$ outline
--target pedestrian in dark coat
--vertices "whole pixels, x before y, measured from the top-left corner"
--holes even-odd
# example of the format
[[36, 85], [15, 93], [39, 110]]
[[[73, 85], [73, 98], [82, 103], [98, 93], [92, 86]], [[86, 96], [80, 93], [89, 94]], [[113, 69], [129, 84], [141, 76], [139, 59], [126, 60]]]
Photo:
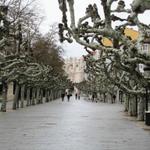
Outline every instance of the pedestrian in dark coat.
[[62, 91], [61, 96], [62, 101], [64, 101], [65, 93], [66, 92]]
[[116, 95], [113, 95], [113, 99], [112, 103], [115, 103], [116, 99]]
[[76, 92], [75, 94], [75, 98], [77, 101], [77, 96], [78, 96]]
[[67, 89], [66, 92], [67, 98], [69, 103], [70, 99], [71, 95], [72, 96], [70, 89]]

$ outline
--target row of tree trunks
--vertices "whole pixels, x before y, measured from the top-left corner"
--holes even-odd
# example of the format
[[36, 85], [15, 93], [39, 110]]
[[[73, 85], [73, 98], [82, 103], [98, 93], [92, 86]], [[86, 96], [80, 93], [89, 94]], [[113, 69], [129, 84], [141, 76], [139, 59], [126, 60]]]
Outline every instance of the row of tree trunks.
[[[124, 109], [125, 107], [124, 111], [128, 113], [128, 115], [135, 117], [137, 117], [137, 120], [142, 121], [144, 121], [144, 118], [146, 107], [145, 97], [143, 96], [132, 95], [126, 94], [122, 92], [120, 92], [118, 102], [120, 101], [121, 103], [124, 102]], [[109, 93], [101, 93], [98, 98], [100, 99], [100, 101], [105, 103], [106, 102], [110, 103], [110, 98], [112, 103], [112, 95]]]
[[139, 96], [141, 97], [130, 95], [125, 95], [125, 93], [123, 97], [124, 101], [125, 111], [126, 113], [127, 111], [130, 116], [134, 116], [137, 117], [137, 120], [142, 121], [144, 121], [145, 109], [145, 101], [144, 96]]
[[[141, 96], [132, 95], [121, 93], [121, 101], [119, 100], [122, 104], [122, 101], [124, 101], [124, 109], [125, 107], [124, 111], [128, 113], [128, 115], [135, 117], [137, 117], [137, 120], [142, 121], [144, 121], [145, 110], [146, 106], [145, 101], [145, 97], [143, 96], [139, 97]], [[105, 94], [101, 94], [100, 97], [100, 98], [102, 102], [109, 102], [110, 96], [110, 94], [108, 93], [103, 93]]]
[[[45, 89], [34, 87], [26, 87], [25, 84], [20, 85], [17, 83], [15, 83], [15, 90], [13, 102], [12, 109], [15, 110], [20, 107], [20, 108], [24, 108], [25, 107], [25, 103], [26, 101], [26, 106], [29, 106], [37, 104], [42, 104], [44, 100], [43, 99], [45, 96], [45, 102], [49, 102], [58, 98], [60, 98], [60, 93], [59, 91], [57, 92], [53, 90]], [[2, 112], [6, 112], [7, 96], [7, 88], [8, 88], [6, 83], [4, 81], [3, 84], [3, 89], [2, 93], [3, 93], [2, 97], [3, 97], [1, 106], [1, 110]], [[45, 95], [44, 93], [45, 90]]]
[[[143, 96], [132, 95], [126, 94], [122, 92], [117, 91], [119, 92], [118, 95], [118, 100], [117, 102], [121, 101], [119, 102], [123, 103], [124, 101], [124, 109], [125, 107], [124, 111], [128, 113], [128, 115], [132, 116], [137, 117], [137, 120], [142, 121], [144, 121], [145, 116], [146, 104], [145, 97]], [[106, 102], [110, 102], [110, 97], [111, 99], [110, 93], [100, 93], [98, 99], [99, 97], [100, 101], [105, 103]], [[89, 95], [89, 93], [86, 94]]]

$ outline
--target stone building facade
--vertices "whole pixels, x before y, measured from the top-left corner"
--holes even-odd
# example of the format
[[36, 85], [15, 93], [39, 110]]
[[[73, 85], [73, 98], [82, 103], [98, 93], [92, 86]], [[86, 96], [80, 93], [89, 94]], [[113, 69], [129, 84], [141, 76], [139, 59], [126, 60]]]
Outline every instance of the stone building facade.
[[86, 76], [85, 72], [84, 71], [84, 70], [86, 66], [84, 59], [82, 57], [80, 58], [74, 58], [70, 57], [70, 58], [65, 59], [65, 62], [64, 69], [70, 80], [74, 83], [79, 83], [85, 80]]

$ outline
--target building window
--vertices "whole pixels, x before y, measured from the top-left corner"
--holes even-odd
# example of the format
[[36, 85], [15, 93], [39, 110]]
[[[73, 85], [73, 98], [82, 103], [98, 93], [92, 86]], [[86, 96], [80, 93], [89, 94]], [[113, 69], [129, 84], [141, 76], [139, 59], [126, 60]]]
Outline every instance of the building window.
[[150, 31], [148, 31], [147, 34], [148, 37], [150, 37]]
[[148, 53], [149, 45], [150, 44], [143, 44], [142, 49], [142, 50], [144, 53]]

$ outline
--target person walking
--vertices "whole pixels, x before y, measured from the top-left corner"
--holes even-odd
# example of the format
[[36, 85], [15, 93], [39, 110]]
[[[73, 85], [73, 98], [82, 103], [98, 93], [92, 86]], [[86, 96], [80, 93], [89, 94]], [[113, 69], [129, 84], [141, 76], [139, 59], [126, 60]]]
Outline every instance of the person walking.
[[75, 99], [77, 100], [78, 95], [79, 94], [75, 93]]
[[112, 102], [113, 103], [115, 103], [116, 99], [116, 95], [113, 95], [112, 99], [113, 97]]
[[78, 100], [80, 100], [80, 93], [79, 89], [77, 94]]
[[61, 95], [62, 103], [64, 101], [65, 93], [66, 92], [62, 91]]
[[[97, 93], [95, 92], [93, 92], [92, 95], [92, 102], [94, 102], [97, 97]], [[97, 100], [96, 101], [97, 103]]]
[[75, 99], [78, 100], [76, 99], [80, 100], [80, 93], [79, 89], [76, 88], [75, 91]]
[[69, 89], [67, 89], [66, 92], [68, 103], [70, 100], [70, 98], [72, 95]]
[[95, 96], [93, 92], [92, 97], [92, 102], [94, 102]]

